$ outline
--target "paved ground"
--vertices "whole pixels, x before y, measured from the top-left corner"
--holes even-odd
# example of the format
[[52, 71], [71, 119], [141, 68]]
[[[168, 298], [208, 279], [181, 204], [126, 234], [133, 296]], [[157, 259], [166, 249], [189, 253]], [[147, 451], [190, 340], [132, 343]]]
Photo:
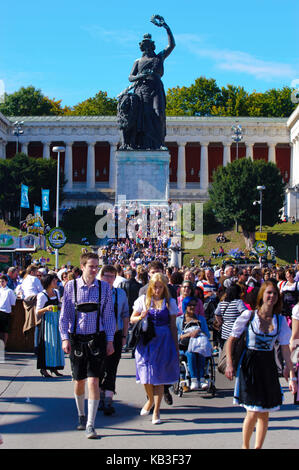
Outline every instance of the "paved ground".
[[[161, 414], [162, 424], [154, 426], [151, 422], [151, 417], [142, 417], [138, 414], [145, 401], [143, 387], [135, 383], [135, 364], [129, 353], [123, 354], [119, 369], [115, 402], [117, 413], [112, 417], [105, 417], [99, 412], [96, 419], [96, 427], [101, 438], [97, 440], [86, 440], [84, 433], [74, 430], [77, 419], [68, 357], [63, 378], [44, 379], [36, 368], [35, 357], [31, 354], [7, 353], [5, 363], [0, 364], [0, 432], [3, 437], [2, 449], [104, 449], [113, 456], [118, 449], [126, 450], [130, 456], [130, 449], [240, 449], [242, 423], [244, 416], [243, 409], [232, 405], [232, 384], [221, 376], [216, 376], [217, 393], [215, 397], [198, 392], [190, 392], [182, 397], [174, 396], [174, 404], [170, 407], [163, 402]], [[298, 449], [299, 411], [292, 403], [292, 395], [287, 391], [283, 410], [272, 414], [264, 449]], [[282, 385], [285, 391], [286, 382], [282, 380]]]

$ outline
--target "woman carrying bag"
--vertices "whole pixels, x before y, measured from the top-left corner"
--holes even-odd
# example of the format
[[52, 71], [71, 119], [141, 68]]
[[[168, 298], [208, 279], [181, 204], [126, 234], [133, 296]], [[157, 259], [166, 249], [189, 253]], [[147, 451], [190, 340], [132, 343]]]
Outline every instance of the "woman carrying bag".
[[[258, 294], [256, 309], [253, 316], [251, 311], [245, 310], [235, 322], [231, 335], [227, 343], [227, 364], [225, 374], [231, 381], [236, 373], [236, 378], [234, 394], [234, 403], [244, 407], [247, 411], [243, 424], [243, 448], [248, 449], [250, 445], [250, 439], [256, 425], [255, 449], [261, 449], [268, 429], [269, 412], [278, 410], [282, 402], [283, 395], [280, 384], [274, 352], [274, 345], [277, 340], [280, 344], [283, 357], [290, 375], [289, 387], [294, 395], [297, 389], [297, 382], [290, 357], [289, 343], [291, 336], [291, 331], [287, 324], [286, 318], [281, 315], [282, 306], [280, 294], [276, 285], [270, 281], [265, 281], [261, 287]], [[234, 343], [242, 334], [246, 330], [246, 347], [238, 366], [237, 371], [234, 370], [232, 354]]]
[[179, 360], [176, 321], [177, 309], [176, 301], [169, 296], [169, 292], [167, 286], [167, 279], [162, 273], [156, 273], [151, 277], [146, 295], [142, 295], [135, 301], [130, 321], [133, 325], [143, 319], [142, 328], [146, 329], [146, 323], [150, 321], [154, 326], [155, 334], [150, 341], [145, 344], [142, 340], [142, 334], [135, 351], [136, 371], [136, 382], [144, 385], [148, 399], [140, 413], [143, 416], [148, 415], [154, 406], [152, 424], [158, 424], [161, 422], [160, 417], [160, 406], [164, 391], [164, 385], [173, 384], [179, 379]]

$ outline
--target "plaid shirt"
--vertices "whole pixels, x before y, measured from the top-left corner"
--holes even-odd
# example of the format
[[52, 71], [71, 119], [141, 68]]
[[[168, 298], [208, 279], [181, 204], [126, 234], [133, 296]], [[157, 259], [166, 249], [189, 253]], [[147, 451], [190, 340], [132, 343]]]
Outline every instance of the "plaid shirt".
[[[74, 281], [69, 281], [65, 286], [62, 301], [62, 308], [59, 323], [59, 327], [62, 340], [69, 339], [69, 333], [73, 333], [75, 317], [75, 304]], [[101, 292], [101, 306], [100, 331], [104, 330], [108, 341], [113, 341], [116, 325], [112, 299], [111, 289], [108, 283], [102, 281]], [[85, 284], [82, 277], [76, 280], [77, 284], [77, 304], [91, 302], [97, 303], [99, 295], [99, 284], [97, 278], [89, 287]], [[88, 334], [92, 334], [96, 332], [96, 325], [97, 311], [93, 312], [85, 313], [78, 311], [76, 333], [84, 335]]]

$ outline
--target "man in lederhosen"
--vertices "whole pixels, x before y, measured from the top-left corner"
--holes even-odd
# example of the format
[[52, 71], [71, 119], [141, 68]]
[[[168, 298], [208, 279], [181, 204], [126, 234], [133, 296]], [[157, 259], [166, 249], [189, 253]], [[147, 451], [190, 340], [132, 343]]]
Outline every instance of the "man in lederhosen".
[[[111, 290], [109, 284], [96, 279], [99, 266], [98, 256], [94, 253], [83, 253], [80, 258], [82, 276], [78, 279], [69, 282], [65, 285], [60, 320], [60, 329], [63, 351], [70, 355], [72, 374], [75, 383], [74, 392], [79, 419], [77, 430], [86, 430], [86, 437], [90, 439], [99, 437], [94, 428], [94, 424], [99, 402], [99, 376], [101, 378], [106, 356], [110, 356], [114, 352], [113, 341], [116, 323], [113, 308]], [[85, 383], [87, 378], [88, 388], [88, 408], [87, 421], [85, 415]]]
[[112, 293], [113, 304], [116, 323], [116, 330], [114, 338], [114, 353], [107, 358], [105, 368], [105, 375], [100, 385], [100, 402], [99, 409], [103, 411], [105, 415], [111, 415], [115, 413], [115, 409], [112, 405], [113, 400], [113, 396], [115, 392], [116, 377], [118, 365], [121, 358], [122, 348], [126, 343], [130, 315], [129, 312], [129, 307], [126, 293], [123, 289], [114, 287], [113, 285], [118, 272], [115, 267], [111, 265], [104, 265], [100, 272], [100, 279], [107, 282], [110, 286]]

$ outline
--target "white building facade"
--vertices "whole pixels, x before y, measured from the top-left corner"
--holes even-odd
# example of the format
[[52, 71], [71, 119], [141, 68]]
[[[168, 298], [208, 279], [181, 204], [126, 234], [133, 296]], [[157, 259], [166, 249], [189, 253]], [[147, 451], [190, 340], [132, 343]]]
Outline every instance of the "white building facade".
[[[204, 201], [208, 199], [208, 187], [212, 180], [213, 173], [219, 165], [226, 165], [237, 158], [263, 159], [275, 163], [278, 167], [287, 186], [287, 206], [286, 211], [288, 216], [296, 216], [296, 207], [299, 213], [299, 105], [289, 118], [209, 117], [168, 117], [166, 142], [171, 155], [169, 172], [170, 176], [169, 196], [174, 201]], [[78, 205], [95, 205], [105, 199], [114, 202], [116, 169], [115, 154], [120, 138], [116, 117], [90, 116], [5, 117], [0, 114], [0, 158], [13, 158], [16, 152], [17, 142], [19, 150], [33, 157], [56, 158], [52, 150], [55, 145], [64, 145], [65, 153], [61, 154], [61, 167], [67, 181], [65, 188], [66, 198], [63, 202], [63, 207], [72, 207]], [[237, 146], [232, 140], [232, 125], [241, 124], [243, 131], [243, 139]], [[14, 134], [14, 121], [23, 121], [23, 134], [17, 138]]]

